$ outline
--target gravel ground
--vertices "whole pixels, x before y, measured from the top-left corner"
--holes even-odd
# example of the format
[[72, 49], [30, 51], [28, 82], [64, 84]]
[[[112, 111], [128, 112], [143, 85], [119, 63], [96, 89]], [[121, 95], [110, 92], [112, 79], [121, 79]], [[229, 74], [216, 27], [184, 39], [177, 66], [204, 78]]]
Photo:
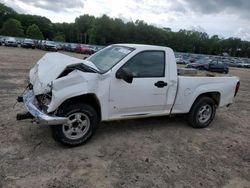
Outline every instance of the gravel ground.
[[[89, 188], [94, 187], [191, 187], [223, 187], [227, 188], [250, 187], [250, 69], [230, 69], [230, 74], [239, 76], [241, 80], [241, 88], [234, 104], [229, 108], [220, 109], [217, 113], [212, 125], [205, 129], [193, 129], [187, 125], [184, 117], [163, 117], [101, 123], [94, 137], [85, 145], [73, 148], [68, 148], [59, 144], [52, 139], [49, 126], [33, 124], [27, 121], [16, 122], [16, 113], [24, 111], [23, 105], [19, 104], [13, 109], [16, 98], [23, 90], [29, 69], [34, 65], [36, 61], [44, 55], [45, 51], [0, 46], [0, 126], [0, 187], [85, 187]], [[71, 54], [70, 55], [81, 57], [81, 55]]]

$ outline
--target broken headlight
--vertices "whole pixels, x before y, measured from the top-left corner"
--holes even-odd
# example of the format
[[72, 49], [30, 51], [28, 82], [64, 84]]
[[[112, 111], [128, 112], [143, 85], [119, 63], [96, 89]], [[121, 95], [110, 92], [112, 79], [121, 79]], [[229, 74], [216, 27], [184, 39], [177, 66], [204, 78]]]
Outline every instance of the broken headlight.
[[52, 96], [52, 93], [49, 93], [45, 94], [37, 95], [36, 97], [39, 108], [46, 112], [48, 108], [49, 103], [50, 104]]

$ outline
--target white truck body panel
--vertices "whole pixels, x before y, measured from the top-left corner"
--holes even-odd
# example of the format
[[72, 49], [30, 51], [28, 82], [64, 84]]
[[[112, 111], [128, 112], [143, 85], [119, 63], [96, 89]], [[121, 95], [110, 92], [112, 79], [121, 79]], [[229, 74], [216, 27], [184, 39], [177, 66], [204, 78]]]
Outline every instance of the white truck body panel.
[[[124, 119], [137, 117], [143, 117], [159, 115], [165, 114], [169, 114], [174, 101], [177, 87], [177, 77], [172, 75], [177, 75], [177, 71], [176, 67], [171, 73], [172, 63], [170, 62], [175, 61], [174, 53], [171, 48], [155, 46], [139, 45], [129, 45], [123, 44], [121, 45], [135, 48], [135, 50], [115, 66], [112, 69], [111, 75], [110, 94], [110, 98], [109, 119]], [[134, 78], [132, 83], [129, 84], [122, 80], [116, 79], [115, 74], [127, 61], [140, 52], [146, 50], [162, 50], [166, 52], [165, 61], [166, 61], [165, 70], [165, 77], [159, 78]], [[163, 80], [168, 83], [168, 86], [163, 88], [158, 88], [154, 86], [155, 81], [156, 82], [160, 80]]]
[[[49, 53], [44, 56], [30, 72], [30, 81], [33, 86], [34, 95], [45, 94], [52, 91], [52, 97], [47, 109], [47, 113], [53, 112], [65, 101], [73, 97], [85, 94], [91, 94], [95, 95], [99, 102], [101, 111], [101, 121], [109, 120], [164, 115], [169, 115], [170, 113], [188, 113], [194, 102], [199, 95], [209, 92], [218, 92], [220, 95], [219, 107], [224, 106], [232, 103], [234, 98], [234, 92], [235, 86], [239, 79], [236, 77], [199, 77], [177, 76], [177, 68], [173, 51], [169, 48], [165, 47], [143, 45], [125, 44], [119, 44], [123, 46], [131, 47], [135, 49], [112, 68], [104, 74], [83, 72], [79, 70], [75, 70], [71, 72], [66, 76], [58, 78], [61, 72], [69, 65], [80, 63], [87, 65], [98, 71], [98, 69], [94, 64], [88, 61], [71, 57], [58, 53]], [[116, 78], [116, 72], [130, 59], [138, 53], [147, 50], [161, 50], [165, 52], [165, 76], [161, 78], [135, 78], [131, 84], [127, 83], [123, 80]], [[167, 87], [159, 88], [155, 87], [154, 83], [162, 80], [168, 83]]]
[[89, 66], [95, 69], [97, 69], [95, 65], [90, 62], [69, 56], [56, 52], [52, 53], [48, 53], [44, 55], [30, 71], [30, 76], [29, 74], [30, 81], [33, 85], [34, 87], [34, 91], [35, 95], [41, 94], [49, 91], [50, 89], [49, 84], [50, 86], [51, 82], [55, 80], [59, 75], [66, 67], [66, 66], [81, 63], [87, 64]]
[[233, 103], [235, 88], [236, 85], [238, 81], [235, 77], [197, 77], [179, 76], [178, 89], [177, 95], [175, 103], [173, 107], [172, 113], [188, 113], [190, 109], [196, 98], [200, 95], [204, 93], [214, 92], [218, 92], [220, 95], [219, 107], [222, 107]]

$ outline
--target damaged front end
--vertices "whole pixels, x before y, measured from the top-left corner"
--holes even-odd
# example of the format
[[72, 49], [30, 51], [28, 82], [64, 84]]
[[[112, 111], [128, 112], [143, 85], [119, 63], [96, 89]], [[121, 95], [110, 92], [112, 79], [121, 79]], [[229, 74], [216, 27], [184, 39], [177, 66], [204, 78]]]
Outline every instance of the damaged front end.
[[29, 77], [29, 84], [22, 96], [19, 96], [17, 100], [19, 102], [23, 102], [25, 107], [28, 112], [21, 114], [17, 114], [17, 120], [29, 119], [33, 119], [35, 122], [50, 125], [66, 124], [69, 118], [63, 117], [58, 117], [56, 114], [57, 109], [63, 101], [72, 96], [80, 94], [80, 92], [85, 92], [87, 85], [92, 82], [93, 78], [95, 79], [97, 75], [93, 76], [93, 73], [98, 73], [98, 70], [94, 67], [89, 66], [88, 63], [83, 60], [67, 56], [63, 54], [57, 53], [49, 53], [42, 57], [35, 66], [31, 69]]
[[28, 112], [27, 112], [23, 114], [17, 114], [17, 120], [30, 119], [36, 119], [34, 120], [38, 123], [41, 123], [51, 125], [63, 124], [67, 122], [67, 118], [63, 117], [59, 117], [54, 115], [49, 115], [46, 113], [46, 109], [42, 109], [41, 106], [41, 102], [38, 102], [38, 101], [32, 90], [28, 89], [29, 90], [26, 90], [22, 97], [19, 97], [19, 102], [23, 102]]

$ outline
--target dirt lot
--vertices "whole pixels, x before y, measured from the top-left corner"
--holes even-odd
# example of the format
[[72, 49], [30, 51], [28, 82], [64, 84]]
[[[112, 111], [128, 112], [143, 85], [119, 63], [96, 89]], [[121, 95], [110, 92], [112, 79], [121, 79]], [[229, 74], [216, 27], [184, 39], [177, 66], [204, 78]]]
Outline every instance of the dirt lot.
[[228, 188], [245, 187], [250, 187], [250, 70], [236, 69], [229, 70], [231, 74], [241, 76], [241, 88], [235, 103], [228, 109], [220, 109], [210, 127], [205, 129], [194, 129], [188, 126], [183, 117], [171, 117], [153, 118], [106, 123], [102, 123], [91, 141], [81, 147], [69, 148], [64, 147], [53, 140], [48, 126], [33, 124], [29, 122], [19, 122], [15, 120], [16, 113], [25, 111], [20, 103], [13, 109], [16, 98], [23, 90], [29, 70], [34, 64], [45, 52], [38, 50], [32, 50], [17, 48], [9, 48], [2, 46], [0, 50], [0, 105], [1, 109], [0, 120], [0, 187], [109, 187], [224, 187]]

